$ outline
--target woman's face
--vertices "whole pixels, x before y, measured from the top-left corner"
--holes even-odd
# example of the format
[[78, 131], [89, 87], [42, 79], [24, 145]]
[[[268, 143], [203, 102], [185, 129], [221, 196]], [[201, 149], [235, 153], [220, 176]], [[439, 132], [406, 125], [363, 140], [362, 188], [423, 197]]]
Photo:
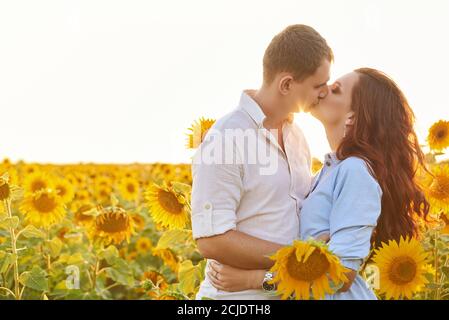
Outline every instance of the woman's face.
[[351, 102], [352, 90], [358, 79], [358, 73], [352, 72], [343, 76], [330, 85], [327, 96], [325, 98], [321, 99], [319, 103], [313, 107], [309, 112], [326, 126], [331, 126], [344, 124], [351, 114]]

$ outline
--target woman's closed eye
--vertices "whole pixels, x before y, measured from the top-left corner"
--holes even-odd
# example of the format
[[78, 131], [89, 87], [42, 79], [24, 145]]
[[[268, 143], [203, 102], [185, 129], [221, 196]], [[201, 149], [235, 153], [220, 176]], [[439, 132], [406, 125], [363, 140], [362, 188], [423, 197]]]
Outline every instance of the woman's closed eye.
[[337, 83], [332, 84], [331, 88], [330, 88], [332, 93], [334, 94], [338, 94], [341, 93], [341, 89], [340, 86], [341, 86], [339, 82], [335, 82]]

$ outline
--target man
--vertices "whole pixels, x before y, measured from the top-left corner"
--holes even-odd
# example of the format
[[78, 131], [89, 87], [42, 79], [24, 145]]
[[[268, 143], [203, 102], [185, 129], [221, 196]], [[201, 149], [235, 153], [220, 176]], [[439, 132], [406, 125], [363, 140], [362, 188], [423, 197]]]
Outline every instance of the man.
[[[193, 178], [192, 199], [192, 230], [200, 251], [205, 258], [215, 260], [225, 264], [245, 269], [269, 269], [274, 262], [266, 257], [299, 237], [299, 214], [302, 202], [309, 192], [311, 180], [311, 160], [309, 148], [300, 129], [292, 121], [292, 114], [308, 110], [327, 94], [327, 85], [333, 54], [326, 42], [313, 28], [303, 25], [291, 25], [274, 37], [266, 50], [263, 60], [263, 84], [259, 90], [243, 91], [238, 108], [217, 121], [209, 131], [193, 158], [192, 173]], [[197, 295], [197, 300], [205, 297], [215, 299], [267, 299], [276, 298], [265, 293], [262, 288], [237, 292], [226, 292], [215, 289], [206, 276]], [[256, 136], [245, 146], [235, 141], [251, 132]], [[268, 144], [270, 155], [268, 167], [261, 151], [264, 143]], [[235, 133], [230, 144], [230, 133]], [[249, 161], [256, 156], [258, 161]]]

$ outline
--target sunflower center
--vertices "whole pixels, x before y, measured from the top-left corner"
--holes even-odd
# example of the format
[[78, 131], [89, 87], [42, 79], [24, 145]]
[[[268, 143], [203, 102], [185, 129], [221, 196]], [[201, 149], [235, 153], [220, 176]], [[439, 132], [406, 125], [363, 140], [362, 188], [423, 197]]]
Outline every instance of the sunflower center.
[[8, 198], [10, 195], [10, 188], [8, 183], [3, 183], [0, 187], [0, 200], [4, 200]]
[[57, 189], [59, 196], [63, 197], [66, 193], [66, 191], [65, 187], [61, 186], [57, 188]]
[[183, 209], [183, 205], [179, 203], [179, 202], [176, 196], [171, 192], [170, 192], [163, 190], [159, 190], [158, 193], [158, 197], [159, 203], [166, 211], [171, 213], [174, 214], [178, 214], [182, 213]]
[[402, 257], [398, 257], [394, 259], [391, 265], [389, 274], [390, 280], [396, 284], [401, 285], [406, 284], [410, 282], [415, 278], [417, 271], [417, 264], [411, 257], [403, 256]]
[[48, 213], [52, 211], [56, 208], [57, 204], [53, 197], [51, 197], [47, 194], [43, 193], [45, 194], [40, 195], [38, 198], [33, 200], [33, 205], [37, 211], [41, 212], [42, 213]]
[[128, 184], [127, 187], [128, 192], [132, 193], [136, 192], [134, 191], [136, 190], [134, 185], [132, 184]]
[[88, 211], [89, 210], [93, 208], [89, 205], [82, 205], [78, 210], [75, 215], [77, 220], [80, 221], [84, 221], [93, 219], [93, 216], [84, 214], [84, 212]]
[[436, 135], [437, 135], [438, 138], [441, 139], [445, 137], [446, 135], [446, 130], [442, 129], [444, 130], [439, 130]]
[[316, 249], [309, 257], [306, 262], [301, 262], [297, 261], [295, 251], [290, 255], [287, 262], [287, 270], [290, 275], [297, 280], [311, 282], [317, 279], [326, 273], [330, 265], [325, 255]]
[[31, 188], [33, 192], [46, 188], [46, 183], [44, 181], [40, 180], [37, 180], [33, 182]]
[[148, 249], [149, 247], [149, 246], [147, 242], [143, 242], [139, 244], [139, 247], [142, 249]]
[[122, 214], [106, 214], [104, 217], [97, 222], [97, 225], [98, 229], [107, 233], [114, 233], [121, 232], [127, 230], [129, 222], [128, 218], [126, 215]]

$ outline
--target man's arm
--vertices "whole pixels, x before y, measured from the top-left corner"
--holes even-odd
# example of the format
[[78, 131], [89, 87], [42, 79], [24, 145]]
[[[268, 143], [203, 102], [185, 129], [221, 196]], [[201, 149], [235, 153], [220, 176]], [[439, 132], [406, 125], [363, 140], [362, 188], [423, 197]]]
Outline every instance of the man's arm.
[[260, 239], [235, 230], [230, 230], [222, 234], [210, 237], [197, 239], [198, 248], [201, 254], [206, 258], [216, 260], [220, 263], [243, 269], [270, 269], [275, 262], [267, 257], [274, 253], [279, 249], [283, 247], [283, 245]]
[[[223, 264], [243, 269], [270, 269], [275, 262], [267, 257], [275, 252], [284, 246], [280, 244], [271, 242], [257, 238], [235, 230], [231, 230], [223, 234], [210, 237], [197, 239], [198, 248], [201, 254], [206, 258], [215, 260]], [[316, 238], [324, 242], [329, 242], [329, 234], [325, 233]]]

